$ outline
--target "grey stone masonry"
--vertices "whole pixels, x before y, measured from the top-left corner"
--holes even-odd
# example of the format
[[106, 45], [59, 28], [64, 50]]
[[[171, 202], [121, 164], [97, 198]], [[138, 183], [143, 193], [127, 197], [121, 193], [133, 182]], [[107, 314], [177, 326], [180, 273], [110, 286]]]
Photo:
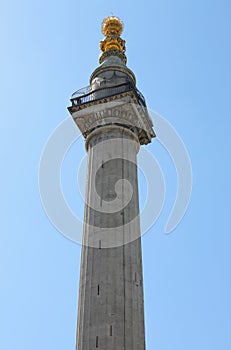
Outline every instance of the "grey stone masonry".
[[[86, 350], [98, 348], [102, 350], [141, 350], [145, 350], [144, 323], [143, 290], [142, 273], [142, 261], [139, 216], [136, 156], [139, 146], [136, 138], [132, 133], [121, 127], [111, 126], [92, 136], [88, 142], [88, 179], [86, 195], [85, 220], [84, 226], [79, 295], [79, 304], [77, 334], [77, 350]], [[122, 182], [115, 191], [115, 186], [121, 179], [129, 182], [131, 189]], [[121, 199], [120, 203], [110, 205], [118, 195]], [[97, 200], [101, 201], [101, 206], [97, 207]], [[95, 174], [92, 169], [96, 169]]]
[[68, 108], [75, 122], [86, 140], [86, 149], [88, 153], [88, 168], [85, 201], [85, 209], [79, 295], [76, 350], [145, 350], [142, 260], [137, 171], [137, 155], [140, 145], [149, 143], [155, 135], [143, 96], [135, 87], [135, 76], [126, 66], [124, 62], [118, 57], [104, 55], [104, 59], [100, 66], [92, 73], [90, 81], [90, 92], [82, 96], [71, 98], [72, 106]]

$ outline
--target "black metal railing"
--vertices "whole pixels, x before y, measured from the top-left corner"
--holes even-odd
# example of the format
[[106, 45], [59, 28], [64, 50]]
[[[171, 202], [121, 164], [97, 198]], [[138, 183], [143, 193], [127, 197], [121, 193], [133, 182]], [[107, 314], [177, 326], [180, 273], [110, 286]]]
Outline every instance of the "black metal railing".
[[145, 100], [143, 96], [139, 90], [130, 82], [125, 82], [127, 83], [120, 84], [115, 86], [99, 88], [100, 89], [93, 90], [88, 93], [78, 97], [71, 95], [74, 97], [71, 97], [72, 106], [78, 106], [87, 103], [92, 102], [105, 98], [129, 91], [134, 91], [135, 94], [139, 102], [142, 106], [146, 108], [146, 105]]
[[82, 88], [74, 92], [71, 96], [71, 100], [75, 98], [77, 98], [81, 95], [83, 95], [87, 94], [91, 92], [91, 86], [89, 85], [87, 86]]

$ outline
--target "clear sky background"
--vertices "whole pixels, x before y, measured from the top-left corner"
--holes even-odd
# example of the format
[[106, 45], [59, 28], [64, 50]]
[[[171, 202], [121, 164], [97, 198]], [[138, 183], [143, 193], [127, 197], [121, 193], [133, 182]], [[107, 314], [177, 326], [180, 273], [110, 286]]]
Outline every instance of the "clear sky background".
[[[127, 42], [128, 66], [136, 73], [138, 87], [142, 92], [150, 109], [158, 112], [173, 125], [183, 140], [191, 157], [194, 183], [190, 206], [180, 225], [169, 235], [164, 235], [164, 227], [172, 207], [176, 190], [176, 174], [170, 158], [164, 149], [155, 141], [148, 147], [160, 163], [166, 178], [167, 193], [164, 208], [156, 225], [143, 238], [143, 256], [146, 336], [147, 350], [214, 350], [231, 348], [230, 257], [231, 238], [230, 221], [231, 176], [230, 157], [230, 119], [231, 115], [230, 62], [231, 1], [216, 0], [96, 1], [57, 0], [23, 1], [11, 0], [1, 4], [0, 34], [1, 38], [0, 75], [1, 89], [1, 219], [0, 274], [0, 349], [9, 350], [74, 350], [77, 312], [77, 303], [81, 247], [65, 238], [51, 225], [41, 205], [38, 186], [38, 170], [40, 155], [47, 139], [56, 126], [68, 116], [69, 97], [72, 92], [88, 84], [90, 74], [98, 64], [99, 46], [102, 19], [112, 13], [122, 19], [125, 25], [123, 37]], [[73, 146], [67, 158], [63, 175], [63, 184], [66, 197], [75, 211], [80, 215], [83, 211], [83, 204], [76, 194], [76, 174], [79, 162], [85, 153], [83, 141]]]

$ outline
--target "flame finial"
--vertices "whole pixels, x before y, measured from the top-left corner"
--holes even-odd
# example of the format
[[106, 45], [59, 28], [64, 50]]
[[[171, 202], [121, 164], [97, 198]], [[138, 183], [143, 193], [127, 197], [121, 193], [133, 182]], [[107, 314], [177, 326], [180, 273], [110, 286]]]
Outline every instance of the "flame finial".
[[126, 43], [120, 36], [123, 30], [123, 24], [121, 20], [117, 17], [113, 16], [108, 16], [110, 17], [105, 18], [102, 23], [102, 33], [103, 33], [105, 37], [100, 43], [100, 48], [102, 52], [100, 59], [101, 62], [105, 56], [113, 55], [120, 56], [126, 64], [126, 58], [125, 54], [124, 54], [126, 50], [125, 43]]
[[113, 35], [115, 35], [120, 36], [123, 30], [123, 25], [122, 21], [118, 18], [114, 16], [110, 16], [106, 18], [105, 18], [102, 23], [102, 33], [107, 37]]

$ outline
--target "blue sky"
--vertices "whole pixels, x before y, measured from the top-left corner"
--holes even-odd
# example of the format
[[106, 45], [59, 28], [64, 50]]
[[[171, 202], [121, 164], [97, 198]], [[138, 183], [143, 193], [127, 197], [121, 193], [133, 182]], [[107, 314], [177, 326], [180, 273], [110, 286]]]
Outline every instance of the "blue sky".
[[[69, 97], [72, 92], [88, 84], [90, 74], [98, 64], [99, 45], [102, 35], [100, 30], [102, 19], [112, 13], [120, 17], [125, 25], [123, 37], [127, 42], [128, 66], [136, 73], [138, 87], [142, 92], [150, 109], [158, 112], [173, 125], [185, 143], [191, 158], [193, 173], [193, 191], [189, 208], [181, 223], [171, 235], [164, 235], [164, 228], [171, 209], [176, 191], [176, 175], [170, 157], [157, 141], [147, 147], [158, 159], [165, 175], [167, 188], [165, 205], [157, 223], [143, 238], [143, 253], [146, 335], [147, 350], [206, 350], [229, 349], [231, 345], [230, 332], [231, 321], [230, 244], [230, 175], [230, 116], [231, 112], [230, 85], [230, 15], [231, 5], [229, 1], [170, 0], [133, 2], [115, 1], [80, 2], [74, 1], [9, 1], [1, 4], [1, 124], [1, 218], [2, 224], [0, 254], [0, 316], [1, 328], [0, 349], [38, 350], [42, 349], [73, 350], [75, 346], [75, 336], [80, 256], [81, 247], [64, 238], [50, 223], [41, 205], [38, 186], [38, 170], [40, 155], [47, 139], [56, 126], [68, 116]], [[84, 155], [84, 142], [78, 142], [71, 150], [67, 157], [63, 174], [63, 184], [66, 196], [74, 210], [81, 214], [83, 210], [83, 203], [73, 195], [76, 191], [76, 174], [79, 162]]]

